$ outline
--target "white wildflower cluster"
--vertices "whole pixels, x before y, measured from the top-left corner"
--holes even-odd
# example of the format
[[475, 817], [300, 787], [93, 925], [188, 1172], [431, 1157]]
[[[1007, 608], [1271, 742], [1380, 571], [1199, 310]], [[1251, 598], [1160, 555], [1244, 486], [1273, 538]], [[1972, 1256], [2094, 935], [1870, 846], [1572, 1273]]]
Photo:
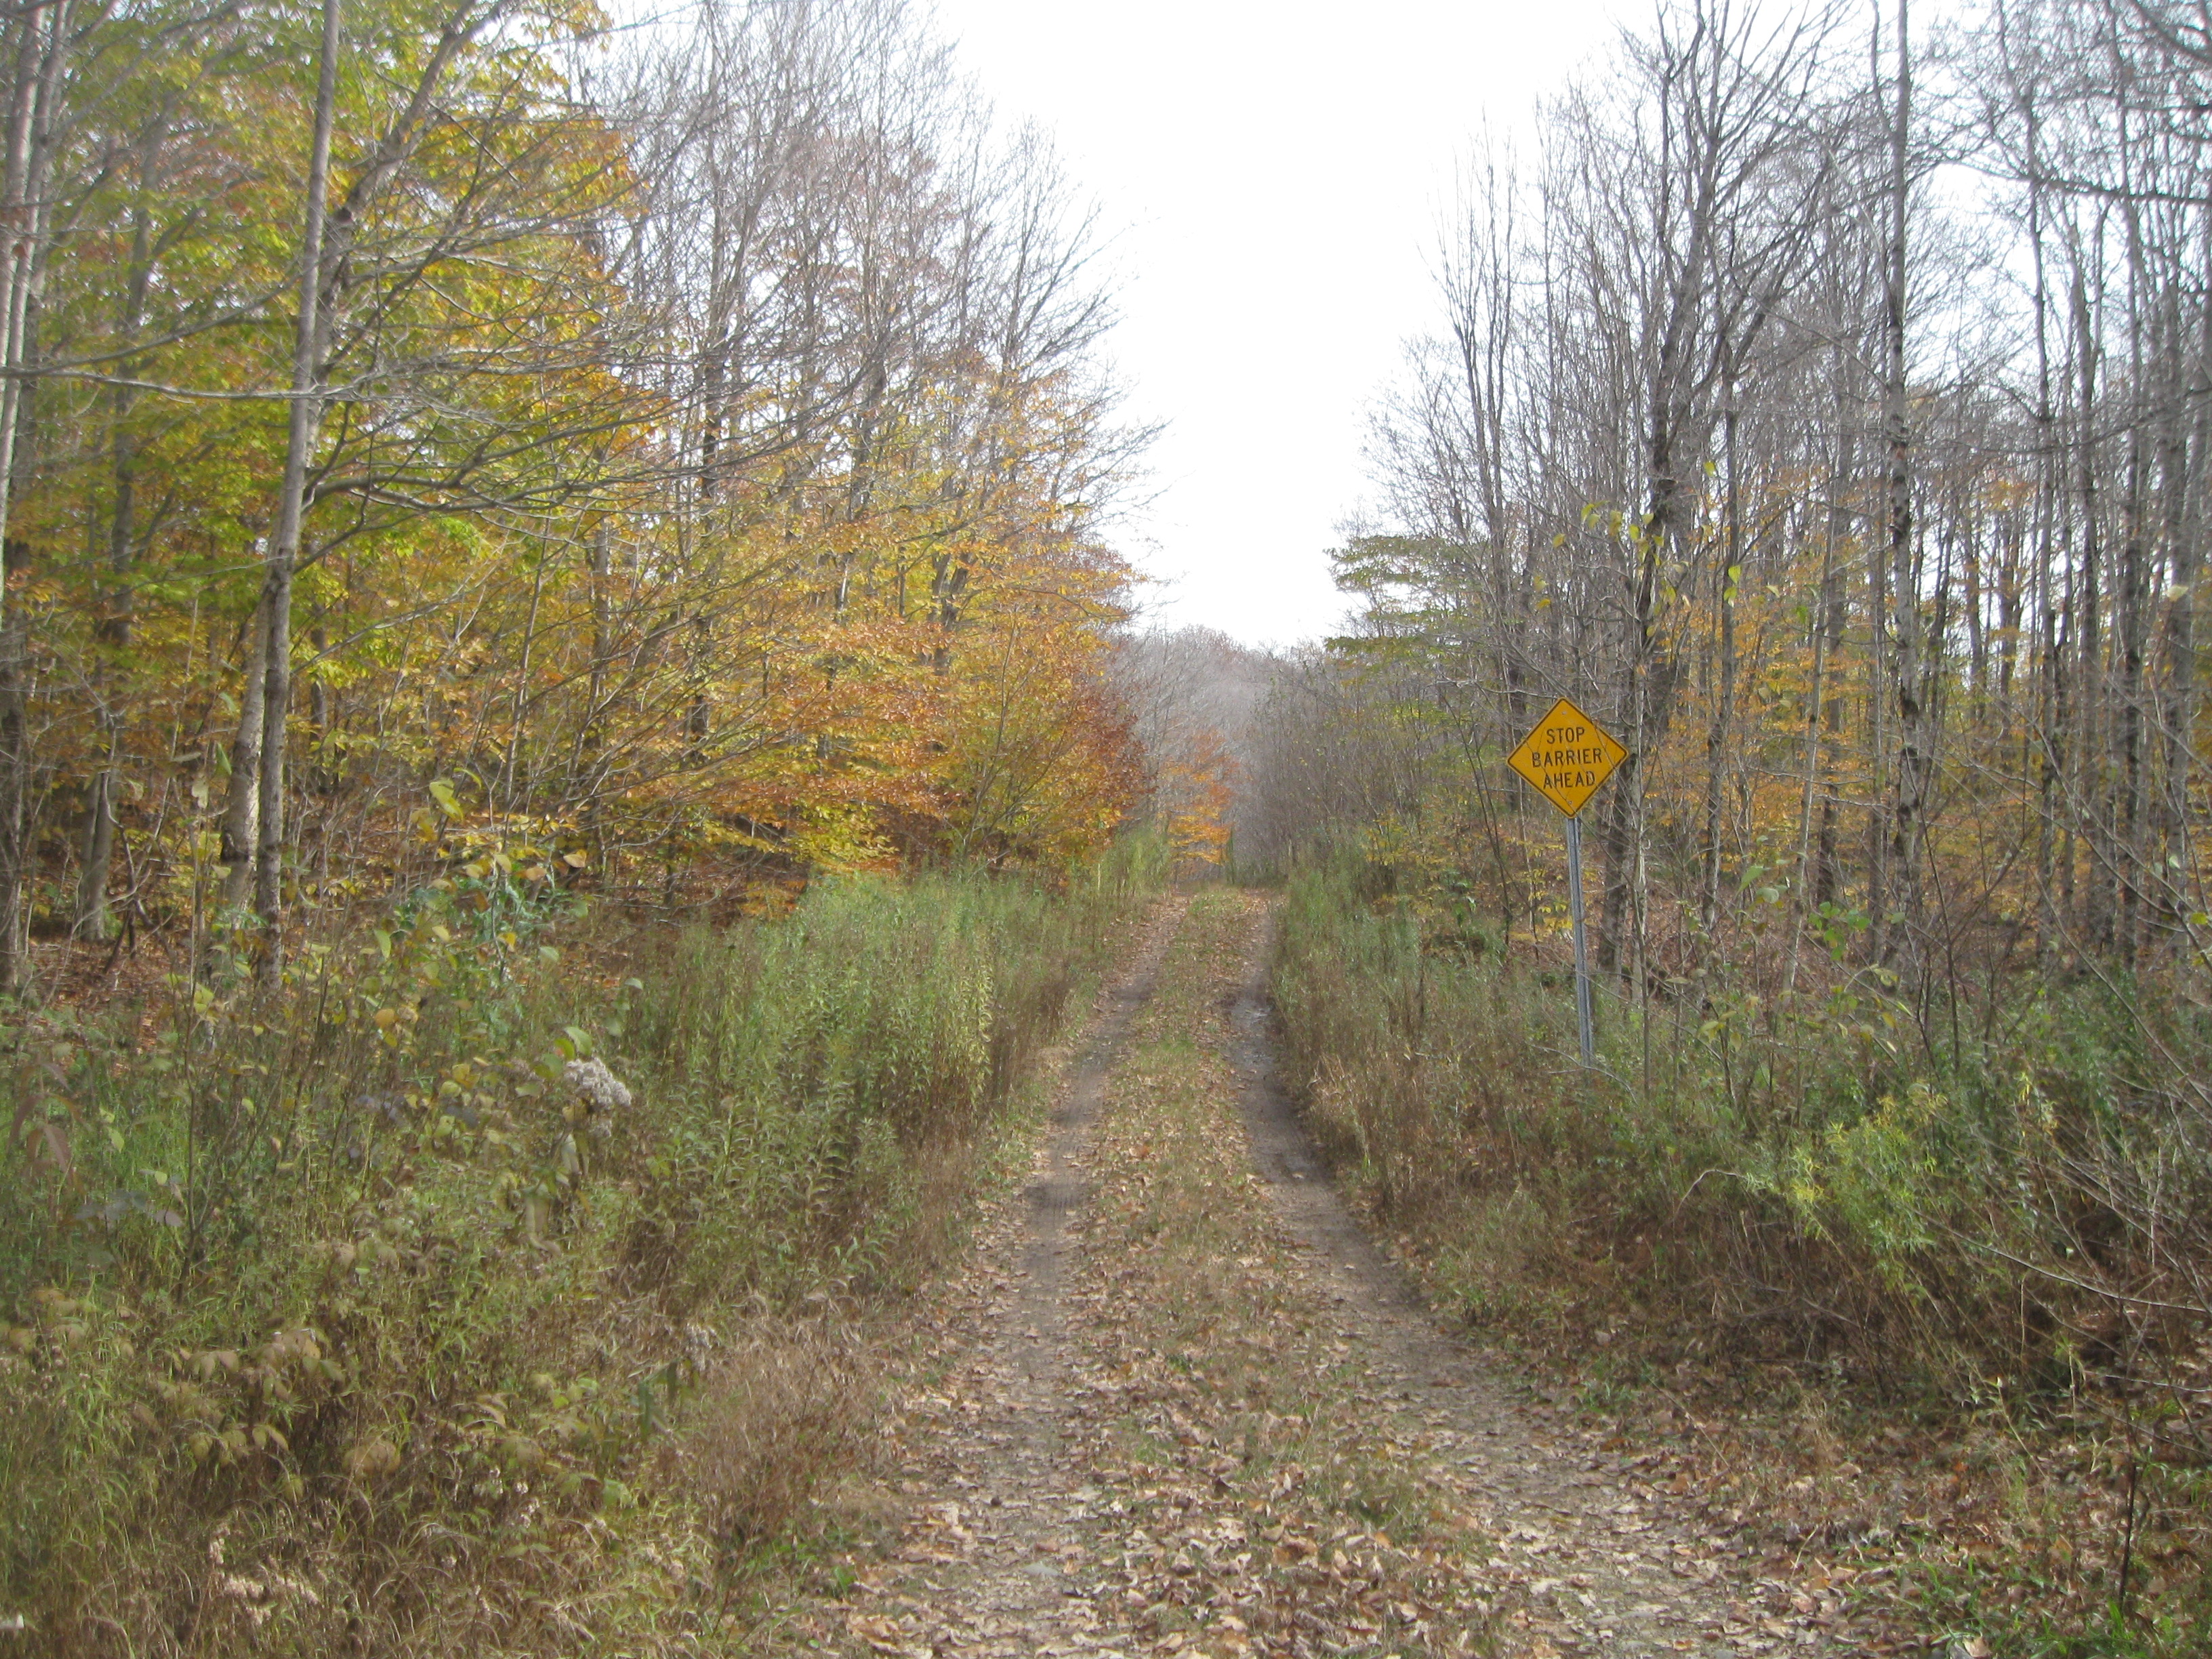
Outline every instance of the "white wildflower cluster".
[[611, 1133], [613, 1113], [630, 1108], [633, 1099], [631, 1091], [609, 1070], [602, 1060], [594, 1057], [568, 1061], [564, 1069], [564, 1079], [586, 1111], [592, 1133], [604, 1137]]

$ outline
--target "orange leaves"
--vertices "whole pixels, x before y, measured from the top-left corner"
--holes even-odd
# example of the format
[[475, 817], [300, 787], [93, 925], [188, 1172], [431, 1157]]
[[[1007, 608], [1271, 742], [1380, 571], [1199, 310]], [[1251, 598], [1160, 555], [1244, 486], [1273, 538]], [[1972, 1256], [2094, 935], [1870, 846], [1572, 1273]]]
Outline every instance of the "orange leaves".
[[[304, 902], [410, 891], [459, 854], [458, 808], [584, 856], [592, 882], [712, 888], [949, 854], [1056, 865], [1095, 848], [1137, 793], [1130, 732], [1099, 667], [1127, 572], [1089, 527], [1122, 449], [1073, 333], [1018, 351], [980, 313], [988, 273], [915, 261], [861, 295], [865, 249], [842, 243], [804, 255], [766, 232], [747, 283], [808, 295], [805, 318], [751, 331], [690, 315], [689, 212], [653, 195], [655, 146], [691, 142], [599, 107], [564, 78], [560, 7], [467, 43], [439, 73], [435, 114], [408, 113], [446, 15], [407, 4], [370, 15], [349, 45], [385, 71], [341, 79], [333, 191], [343, 207], [325, 370], [332, 387], [294, 599], [295, 690], [288, 739]], [[38, 738], [59, 823], [110, 800], [121, 863], [148, 871], [149, 926], [206, 914], [220, 883], [224, 797], [254, 799], [247, 643], [283, 453], [289, 332], [282, 305], [231, 315], [238, 295], [288, 291], [311, 83], [289, 53], [198, 60], [231, 25], [214, 22], [163, 57], [93, 52], [84, 61], [191, 70], [173, 101], [134, 82], [85, 104], [88, 150], [123, 159], [70, 185], [73, 235], [58, 247], [40, 321], [51, 356], [127, 366], [131, 385], [40, 390], [40, 465], [15, 507], [31, 566], [17, 582], [52, 708]], [[849, 207], [806, 195], [842, 181], [787, 180], [803, 197], [763, 208], [776, 223], [845, 222]], [[671, 265], [655, 276], [609, 227], [665, 212]], [[520, 867], [533, 883], [576, 869], [547, 858]], [[931, 283], [958, 280], [960, 330]], [[369, 167], [389, 134], [401, 166]]]
[[1173, 852], [1177, 858], [1217, 864], [1223, 860], [1230, 841], [1237, 764], [1219, 732], [1209, 728], [1193, 736], [1187, 757], [1170, 761], [1161, 766], [1154, 793], [1162, 807]]
[[1078, 605], [1025, 594], [981, 612], [955, 653], [951, 669], [954, 702], [942, 774], [945, 832], [956, 854], [1054, 866], [1068, 863], [1101, 845], [1133, 800], [1139, 786], [1133, 737], [1104, 679], [1103, 633]]

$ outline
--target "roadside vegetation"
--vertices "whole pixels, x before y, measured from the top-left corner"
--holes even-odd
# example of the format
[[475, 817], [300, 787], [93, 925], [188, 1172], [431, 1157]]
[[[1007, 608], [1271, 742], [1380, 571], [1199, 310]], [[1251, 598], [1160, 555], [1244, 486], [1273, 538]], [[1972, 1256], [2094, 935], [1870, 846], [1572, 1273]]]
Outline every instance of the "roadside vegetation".
[[954, 1235], [962, 1200], [1117, 920], [1158, 880], [1163, 845], [1139, 836], [1061, 884], [981, 874], [820, 882], [787, 915], [716, 929], [617, 931], [540, 905], [491, 865], [423, 892], [383, 927], [304, 951], [281, 992], [239, 976], [141, 1006], [32, 1017], [6, 1088], [33, 1154], [0, 1192], [0, 1601], [26, 1620], [26, 1652], [571, 1652], [580, 1641], [669, 1651], [715, 1606], [725, 1567], [845, 1466], [866, 1425], [870, 1380], [853, 1319], [916, 1285]]
[[1041, 135], [995, 123], [926, 15], [901, 3], [697, 4], [637, 30], [580, 6], [155, 3], [27, 6], [0, 21], [7, 248], [0, 270], [0, 1644], [49, 1654], [653, 1651], [678, 1644], [863, 1433], [872, 1383], [857, 1324], [928, 1274], [1060, 1023], [1130, 905], [1225, 839], [1225, 757], [1194, 720], [1174, 643], [1132, 636], [1131, 572], [1105, 531], [1146, 434], [1124, 424], [1102, 343], [1115, 314], [1093, 219]]
[[[0, 27], [0, 1643], [57, 1653], [653, 1651], [678, 1646], [857, 1446], [872, 1384], [855, 1321], [926, 1277], [1117, 919], [1171, 871], [1225, 866], [1288, 878], [1273, 987], [1311, 1121], [1453, 1307], [1561, 1370], [1594, 1411], [1669, 1413], [1701, 1437], [1717, 1516], [1829, 1550], [1941, 1637], [2055, 1653], [2201, 1651], [2212, 1612], [2212, 887], [2200, 598], [2212, 479], [2212, 29], [2199, 0], [2008, 0], [1915, 33], [1909, 9], [1665, 0], [1540, 112], [1523, 157], [1478, 150], [1437, 256], [1439, 313], [1370, 422], [1371, 497], [1335, 565], [1357, 611], [1336, 639], [1268, 659], [1202, 630], [1134, 636], [1136, 574], [1114, 540], [1145, 450], [1109, 362], [1111, 237], [1039, 131], [1001, 124], [909, 0], [702, 0], [636, 28], [582, 6], [417, 0], [31, 1]], [[1147, 1054], [1191, 1164], [1131, 1175], [1112, 1218], [1158, 1242], [1167, 1304], [1236, 1328], [1267, 1280], [1200, 1282], [1206, 1255], [1260, 1237], [1212, 1188], [1235, 1153], [1212, 1054]], [[1558, 696], [1575, 697], [1626, 752], [1586, 812], [1600, 1064], [1575, 1064], [1558, 824], [1503, 760]], [[1312, 1417], [1282, 1434], [1329, 1460], [1328, 1528], [1446, 1533], [1364, 1481], [1389, 1449]], [[1265, 1427], [1272, 1374], [1221, 1355], [1221, 1387]], [[1435, 1561], [1434, 1626], [1476, 1635], [1479, 1611]], [[1159, 1381], [1211, 1337], [1194, 1326], [1136, 1360]], [[1269, 1519], [1319, 1549], [1321, 1518]], [[1230, 912], [1195, 909], [1218, 957]]]
[[[1291, 878], [1272, 978], [1282, 1041], [1312, 1126], [1359, 1188], [1379, 1227], [1411, 1248], [1442, 1304], [1562, 1376], [1593, 1411], [1697, 1419], [1723, 1512], [1761, 1534], [1908, 1566], [1919, 1618], [2022, 1651], [2198, 1652], [2205, 1633], [2206, 1400], [2212, 1364], [2191, 1289], [2212, 1261], [2211, 1178], [2175, 1069], [2212, 1065], [2202, 1023], [2146, 986], [2126, 1005], [2095, 981], [1994, 986], [1993, 1002], [1929, 1012], [1869, 991], [1850, 1019], [1826, 993], [1765, 1001], [1601, 1002], [1599, 1068], [1577, 1064], [1571, 973], [1558, 951], [1500, 960], [1448, 890], [1389, 894], [1372, 870], [1346, 858]], [[2102, 1629], [2112, 1639], [2074, 1648], [2018, 1644]]]

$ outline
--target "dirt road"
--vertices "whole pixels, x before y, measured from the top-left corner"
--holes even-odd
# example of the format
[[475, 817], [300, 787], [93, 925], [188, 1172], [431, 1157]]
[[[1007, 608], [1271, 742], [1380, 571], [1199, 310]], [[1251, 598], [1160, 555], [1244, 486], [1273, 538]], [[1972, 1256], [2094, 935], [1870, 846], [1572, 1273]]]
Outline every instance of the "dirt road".
[[837, 1554], [822, 1587], [755, 1634], [785, 1650], [921, 1655], [1635, 1655], [1822, 1651], [1837, 1607], [1801, 1585], [1753, 1579], [1686, 1502], [1647, 1479], [1656, 1461], [1584, 1431], [1440, 1326], [1340, 1202], [1271, 1073], [1263, 983], [1267, 909], [1252, 895], [1212, 890], [1164, 902], [1066, 1075], [1027, 1183], [995, 1205], [946, 1315], [945, 1367], [909, 1385], [887, 1430], [883, 1497], [903, 1518], [895, 1538]]

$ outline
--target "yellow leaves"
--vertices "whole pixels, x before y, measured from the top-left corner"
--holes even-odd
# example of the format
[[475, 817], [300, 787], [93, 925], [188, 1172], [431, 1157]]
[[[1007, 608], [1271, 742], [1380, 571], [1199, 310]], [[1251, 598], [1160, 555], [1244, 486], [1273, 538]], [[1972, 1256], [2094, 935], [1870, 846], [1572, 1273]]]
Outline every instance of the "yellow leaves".
[[[307, 530], [319, 550], [297, 574], [301, 633], [293, 744], [304, 786], [370, 804], [349, 846], [359, 862], [313, 878], [327, 899], [440, 881], [554, 889], [589, 871], [611, 884], [658, 862], [676, 883], [693, 863], [785, 880], [957, 848], [1054, 865], [1096, 847], [1132, 799], [1127, 740], [1096, 668], [1129, 574], [1088, 529], [1085, 393], [1047, 374], [979, 390], [976, 365], [941, 364], [867, 418], [865, 447], [839, 412], [798, 451], [732, 469], [706, 501], [679, 458], [686, 420], [664, 389], [625, 378], [596, 335], [626, 304], [603, 270], [593, 209], [625, 184], [624, 138], [559, 93], [540, 16], [499, 45], [497, 76], [472, 47], [452, 65], [440, 119], [356, 225], [380, 319], [375, 371], [332, 419], [321, 465], [337, 480]], [[212, 403], [133, 425], [144, 498], [173, 503], [146, 533], [128, 658], [101, 696], [130, 705], [130, 732], [191, 732], [208, 760], [186, 783], [198, 811], [161, 816], [163, 842], [132, 848], [165, 867], [164, 902], [179, 915], [204, 904], [219, 869], [208, 824], [220, 812], [266, 499], [283, 447], [277, 408]], [[294, 252], [270, 204], [295, 187], [255, 163], [228, 204], [244, 246], [189, 238], [188, 252], [258, 288], [278, 282]], [[148, 372], [179, 384], [259, 387], [284, 364], [276, 335], [198, 331], [149, 349]], [[104, 437], [75, 473], [48, 472], [19, 509], [45, 542], [101, 518], [112, 459]], [[132, 243], [123, 197], [73, 245], [100, 255], [56, 276], [55, 303], [105, 315]], [[423, 44], [396, 23], [393, 79], [347, 83], [340, 114], [340, 193]], [[306, 116], [292, 76], [246, 85], [257, 153], [298, 154]], [[84, 654], [100, 576], [46, 562], [59, 648]], [[754, 384], [719, 411], [731, 436], [787, 418], [783, 390]], [[97, 721], [58, 720], [52, 760], [67, 777], [92, 767]], [[239, 139], [237, 109], [201, 111], [210, 156]], [[490, 216], [445, 245], [433, 234], [463, 198]], [[169, 775], [172, 756], [126, 756], [124, 784]], [[189, 301], [186, 269], [160, 269], [156, 307]], [[504, 88], [495, 119], [477, 121], [495, 79]], [[1212, 813], [1185, 838], [1212, 845]], [[397, 471], [404, 507], [376, 489]], [[152, 201], [157, 231], [175, 204]]]
[[820, 868], [846, 872], [892, 866], [896, 862], [896, 847], [879, 831], [878, 813], [867, 805], [831, 802], [811, 807], [794, 823], [783, 841], [783, 849]]
[[349, 1476], [365, 1485], [374, 1485], [398, 1470], [403, 1461], [398, 1449], [383, 1435], [372, 1433], [356, 1442], [344, 1454], [343, 1463]]

